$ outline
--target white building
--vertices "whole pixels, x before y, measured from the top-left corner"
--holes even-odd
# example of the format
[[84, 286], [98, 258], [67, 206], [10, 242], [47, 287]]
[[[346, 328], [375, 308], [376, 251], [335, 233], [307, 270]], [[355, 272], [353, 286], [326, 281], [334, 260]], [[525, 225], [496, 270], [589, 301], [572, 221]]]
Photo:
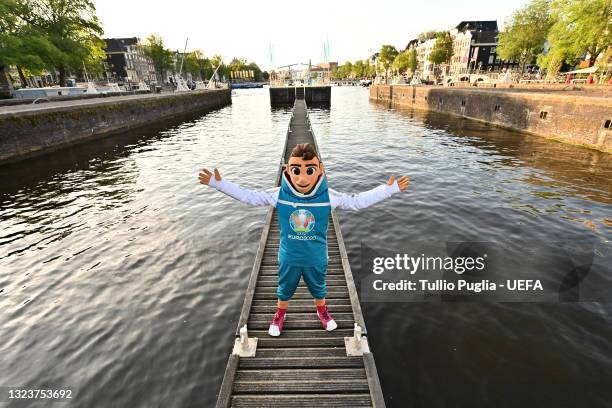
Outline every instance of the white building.
[[420, 43], [416, 46], [417, 54], [417, 69], [421, 78], [426, 79], [430, 78], [435, 76], [435, 64], [429, 61], [429, 57], [433, 49], [436, 42], [436, 38], [433, 38]]

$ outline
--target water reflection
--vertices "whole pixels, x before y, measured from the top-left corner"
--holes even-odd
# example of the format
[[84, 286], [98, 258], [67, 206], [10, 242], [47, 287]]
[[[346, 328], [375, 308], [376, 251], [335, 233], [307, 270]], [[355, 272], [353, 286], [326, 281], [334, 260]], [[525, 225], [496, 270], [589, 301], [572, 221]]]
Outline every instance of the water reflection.
[[[245, 206], [197, 184], [197, 173], [203, 166], [220, 168], [224, 177], [252, 188], [267, 188], [273, 185], [291, 110], [270, 108], [267, 89], [236, 91], [232, 105], [200, 117], [101, 139], [20, 164], [0, 167], [0, 347], [7, 368], [0, 371], [0, 384], [18, 385], [67, 384], [77, 389], [75, 407], [141, 406], [214, 406], [251, 268], [266, 210]], [[410, 192], [360, 213], [340, 212], [342, 229], [352, 263], [358, 262], [360, 242], [367, 239], [398, 245], [425, 240], [444, 243], [452, 237], [482, 237], [492, 241], [515, 240], [504, 249], [518, 260], [523, 254], [522, 239], [550, 240], [587, 231], [598, 243], [610, 241], [610, 156], [465, 120], [423, 112], [397, 111], [369, 103], [364, 88], [335, 87], [331, 109], [312, 109], [311, 120], [333, 188], [347, 192], [363, 191], [387, 180], [391, 173], [411, 175]], [[364, 309], [388, 406], [491, 405], [488, 395], [500, 395], [519, 404], [534, 385], [555, 394], [559, 406], [573, 398], [561, 379], [582, 384], [594, 407], [608, 388], [599, 383], [609, 369], [610, 310], [605, 304], [525, 307], [518, 305], [392, 305], [367, 303]], [[513, 389], [519, 376], [526, 382]], [[550, 380], [550, 366], [559, 376]]]
[[518, 161], [506, 158], [501, 161], [502, 165], [529, 167], [543, 171], [540, 173], [533, 173], [522, 181], [547, 187], [571, 187], [563, 192], [610, 204], [612, 204], [612, 155], [598, 151], [549, 140], [537, 136], [517, 132], [478, 122], [441, 114], [428, 113], [421, 111], [399, 111], [403, 114], [420, 121], [432, 128], [443, 129], [453, 135], [460, 137], [467, 143], [481, 149], [489, 150], [492, 155], [496, 153], [518, 159]]

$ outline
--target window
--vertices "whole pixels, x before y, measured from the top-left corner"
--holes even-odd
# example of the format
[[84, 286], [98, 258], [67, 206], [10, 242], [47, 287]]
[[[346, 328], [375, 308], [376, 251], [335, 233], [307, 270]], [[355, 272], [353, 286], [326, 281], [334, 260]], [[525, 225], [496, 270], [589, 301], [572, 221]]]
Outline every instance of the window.
[[488, 60], [488, 64], [493, 64], [494, 62], [495, 57], [492, 55], [490, 55]]
[[491, 51], [490, 52], [492, 53], [496, 53], [496, 48], [494, 45], [492, 48], [491, 46]]

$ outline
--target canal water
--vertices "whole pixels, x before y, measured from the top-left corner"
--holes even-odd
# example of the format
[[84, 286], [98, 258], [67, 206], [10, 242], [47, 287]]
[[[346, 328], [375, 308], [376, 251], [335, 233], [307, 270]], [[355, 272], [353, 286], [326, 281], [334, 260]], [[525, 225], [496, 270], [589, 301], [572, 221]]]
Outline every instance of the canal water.
[[[197, 172], [203, 167], [219, 167], [224, 177], [252, 188], [272, 187], [290, 114], [289, 110], [270, 110], [267, 89], [236, 91], [232, 105], [191, 120], [144, 129], [82, 145], [0, 169], [0, 386], [72, 389], [75, 397], [66, 407], [214, 407], [266, 211], [245, 206], [197, 183]], [[364, 211], [338, 214], [358, 285], [361, 241], [376, 241], [398, 246], [417, 241], [443, 242], [458, 238], [505, 242], [507, 254], [519, 260], [524, 254], [526, 240], [551, 241], [562, 235], [590, 236], [598, 245], [609, 248], [612, 222], [612, 159], [607, 155], [461, 119], [430, 113], [393, 110], [370, 103], [365, 88], [334, 87], [331, 110], [314, 109], [310, 115], [333, 189], [347, 192], [363, 191], [385, 181], [391, 173], [411, 176], [410, 191]], [[449, 302], [427, 303], [367, 302], [362, 305], [388, 407], [610, 406], [612, 371], [612, 306], [608, 303], [499, 303]]]

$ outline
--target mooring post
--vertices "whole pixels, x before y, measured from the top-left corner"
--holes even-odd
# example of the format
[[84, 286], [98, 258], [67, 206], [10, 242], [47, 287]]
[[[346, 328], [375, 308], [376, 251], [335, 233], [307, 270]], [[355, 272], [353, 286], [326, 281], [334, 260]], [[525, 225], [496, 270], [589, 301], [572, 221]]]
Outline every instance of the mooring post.
[[363, 331], [361, 327], [356, 323], [354, 323], [354, 333], [353, 337], [344, 337], [345, 345], [347, 356], [361, 356], [365, 353], [369, 353], [370, 351], [368, 342], [367, 337], [363, 336]]
[[249, 338], [248, 333], [247, 326], [246, 324], [240, 328], [239, 333], [239, 338], [236, 339], [233, 350], [233, 354], [237, 355], [241, 357], [255, 357], [256, 353], [258, 338]]

